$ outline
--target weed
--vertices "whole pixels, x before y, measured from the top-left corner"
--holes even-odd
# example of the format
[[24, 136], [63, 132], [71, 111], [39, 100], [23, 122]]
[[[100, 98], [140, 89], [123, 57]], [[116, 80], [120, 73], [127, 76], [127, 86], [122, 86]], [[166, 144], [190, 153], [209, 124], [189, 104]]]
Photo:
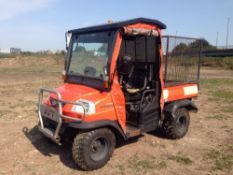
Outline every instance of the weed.
[[179, 163], [187, 165], [191, 165], [192, 164], [192, 160], [189, 158], [185, 156], [181, 155], [175, 155], [168, 157], [170, 160], [173, 160]]
[[151, 169], [155, 167], [154, 161], [153, 160], [145, 159], [140, 159], [136, 153], [132, 158], [128, 160], [128, 162], [131, 168], [136, 169], [138, 171]]
[[206, 157], [209, 159], [217, 159], [219, 157], [220, 153], [220, 152], [216, 150], [213, 150], [209, 151], [206, 155]]
[[161, 161], [157, 166], [157, 167], [159, 170], [162, 169], [167, 168], [167, 165], [165, 161]]
[[0, 112], [0, 118], [3, 118], [4, 116], [4, 114], [1, 110]]
[[229, 148], [224, 151], [220, 152], [220, 151], [213, 150], [209, 151], [206, 155], [206, 158], [210, 159], [214, 161], [213, 170], [230, 170], [232, 168], [233, 164], [233, 148], [231, 145]]
[[215, 160], [215, 167], [212, 168], [219, 170], [223, 170], [225, 169], [230, 170], [233, 165], [233, 156], [228, 154], [223, 154], [222, 156]]

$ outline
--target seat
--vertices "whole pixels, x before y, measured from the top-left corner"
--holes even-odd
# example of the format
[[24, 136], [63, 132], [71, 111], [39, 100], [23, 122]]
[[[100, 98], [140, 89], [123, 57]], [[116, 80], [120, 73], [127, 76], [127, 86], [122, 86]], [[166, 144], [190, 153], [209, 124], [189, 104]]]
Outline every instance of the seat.
[[128, 80], [126, 84], [126, 91], [131, 94], [134, 94], [142, 91], [146, 89], [148, 81], [147, 74], [147, 66], [145, 65], [135, 65], [134, 64], [133, 69], [128, 76]]
[[124, 90], [126, 101], [127, 103], [136, 102], [140, 102], [140, 101], [142, 97], [142, 92], [148, 88], [149, 88], [148, 83], [152, 81], [153, 67], [153, 65], [151, 64], [146, 63], [142, 62], [141, 63], [137, 62], [133, 62], [131, 57], [129, 56], [125, 56], [121, 58], [119, 64], [118, 62], [118, 67], [119, 81], [119, 82], [122, 87], [123, 92]]

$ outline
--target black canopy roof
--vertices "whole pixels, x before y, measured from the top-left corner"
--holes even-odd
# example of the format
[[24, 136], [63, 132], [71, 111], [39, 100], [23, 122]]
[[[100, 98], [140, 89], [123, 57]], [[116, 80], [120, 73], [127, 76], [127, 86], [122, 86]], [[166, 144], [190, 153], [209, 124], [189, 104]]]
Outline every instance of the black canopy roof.
[[138, 18], [122, 21], [109, 24], [105, 24], [99, 25], [88, 27], [77, 29], [71, 30], [67, 32], [72, 33], [79, 33], [95, 31], [100, 30], [117, 29], [127, 25], [129, 25], [137, 23], [143, 23], [155, 25], [159, 27], [161, 29], [166, 29], [166, 25], [158, 20], [146, 18], [144, 18], [140, 17], [142, 18]]

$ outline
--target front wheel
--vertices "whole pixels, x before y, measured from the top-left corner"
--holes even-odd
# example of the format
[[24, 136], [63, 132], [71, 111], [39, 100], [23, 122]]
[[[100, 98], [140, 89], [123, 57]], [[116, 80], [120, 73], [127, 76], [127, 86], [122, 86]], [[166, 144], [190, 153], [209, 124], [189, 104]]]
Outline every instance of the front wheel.
[[115, 136], [112, 132], [112, 131], [106, 128], [100, 128], [102, 129], [97, 129], [92, 131], [79, 134], [75, 137], [73, 144], [72, 151], [73, 158], [75, 162], [78, 166], [79, 167], [84, 170], [93, 170], [99, 168], [103, 166], [108, 162], [112, 155], [115, 147], [116, 141]]
[[187, 109], [183, 108], [178, 108], [180, 109], [177, 109], [174, 116], [165, 116], [165, 119], [163, 124], [163, 128], [167, 137], [173, 139], [177, 139], [181, 138], [187, 134], [190, 122], [190, 119], [189, 112]]

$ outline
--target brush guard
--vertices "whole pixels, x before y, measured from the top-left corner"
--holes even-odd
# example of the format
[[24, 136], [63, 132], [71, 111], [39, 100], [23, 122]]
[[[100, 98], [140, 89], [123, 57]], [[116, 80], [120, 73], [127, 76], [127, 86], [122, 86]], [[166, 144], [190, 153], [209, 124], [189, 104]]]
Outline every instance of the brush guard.
[[[38, 92], [38, 113], [39, 123], [38, 127], [39, 131], [43, 133], [43, 134], [54, 142], [58, 144], [60, 144], [61, 137], [60, 139], [59, 133], [61, 129], [63, 122], [63, 118], [66, 119], [72, 120], [76, 122], [82, 122], [85, 116], [85, 108], [83, 105], [83, 104], [77, 102], [73, 102], [62, 100], [61, 94], [57, 91], [53, 89], [45, 88], [40, 88]], [[82, 118], [75, 118], [64, 115], [62, 109], [62, 104], [70, 104], [82, 106], [83, 110]], [[43, 99], [45, 91], [47, 93], [54, 94], [57, 96], [58, 108], [54, 108], [47, 105], [43, 104]], [[44, 121], [45, 123], [44, 118], [47, 118], [54, 121], [57, 125], [54, 132], [53, 130], [46, 127], [45, 128]]]

